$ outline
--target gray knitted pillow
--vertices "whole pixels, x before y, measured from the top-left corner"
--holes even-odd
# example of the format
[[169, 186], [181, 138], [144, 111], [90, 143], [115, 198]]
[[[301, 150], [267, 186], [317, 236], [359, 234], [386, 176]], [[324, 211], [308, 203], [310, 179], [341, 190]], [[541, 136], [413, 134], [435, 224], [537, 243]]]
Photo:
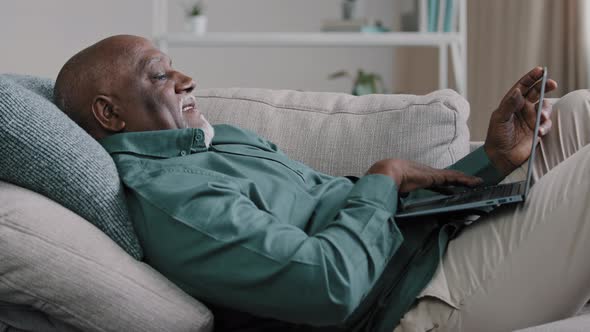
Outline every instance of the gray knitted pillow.
[[30, 76], [12, 75], [0, 75], [0, 179], [10, 182], [37, 192], [59, 203], [92, 223], [105, 233], [137, 260], [142, 258], [142, 251], [129, 218], [123, 191], [114, 162], [104, 149], [82, 129], [73, 122], [52, 103], [53, 81]]

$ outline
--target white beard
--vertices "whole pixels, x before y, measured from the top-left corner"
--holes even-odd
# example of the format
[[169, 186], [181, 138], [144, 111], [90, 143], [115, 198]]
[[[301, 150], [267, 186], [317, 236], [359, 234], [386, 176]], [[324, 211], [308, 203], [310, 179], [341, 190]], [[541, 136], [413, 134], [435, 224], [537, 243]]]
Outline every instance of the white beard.
[[200, 129], [204, 132], [205, 140], [205, 144], [208, 149], [210, 145], [215, 134], [214, 129], [211, 124], [207, 121], [205, 117], [201, 114], [200, 116], [202, 124], [197, 128]]
[[[198, 125], [192, 126], [186, 122], [186, 118], [184, 124], [185, 128], [187, 127], [191, 127], [203, 130], [205, 138], [205, 144], [208, 149], [215, 134], [214, 129], [204, 116], [203, 114], [200, 114], [199, 119], [200, 120]], [[181, 115], [183, 112], [183, 107], [189, 99], [195, 106], [193, 107], [197, 108], [196, 99], [195, 95], [186, 95], [179, 103], [179, 108]], [[184, 115], [183, 118], [184, 120]]]

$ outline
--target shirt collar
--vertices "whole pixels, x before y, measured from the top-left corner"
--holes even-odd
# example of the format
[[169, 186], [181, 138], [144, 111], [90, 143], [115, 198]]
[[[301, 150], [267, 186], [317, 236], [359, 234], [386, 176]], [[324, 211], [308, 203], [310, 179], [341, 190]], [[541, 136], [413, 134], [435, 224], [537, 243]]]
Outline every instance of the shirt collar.
[[192, 153], [206, 151], [205, 138], [204, 132], [200, 129], [196, 128], [189, 128], [185, 129], [179, 129], [122, 133], [113, 135], [99, 140], [99, 142], [110, 154], [123, 153], [130, 153], [155, 157], [168, 158], [186, 155]]

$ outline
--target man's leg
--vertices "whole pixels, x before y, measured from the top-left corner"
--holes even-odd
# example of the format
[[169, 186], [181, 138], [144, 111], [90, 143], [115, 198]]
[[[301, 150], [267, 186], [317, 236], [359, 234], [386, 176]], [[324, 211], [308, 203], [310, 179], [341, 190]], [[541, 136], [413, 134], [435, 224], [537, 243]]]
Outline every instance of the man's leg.
[[503, 207], [469, 227], [456, 239], [450, 242], [447, 252], [434, 278], [415, 305], [403, 318], [397, 331], [424, 331], [428, 329], [456, 331], [507, 331], [572, 316], [590, 297], [590, 241], [590, 176], [590, 105], [590, 92], [578, 91], [561, 99], [554, 107], [552, 118], [554, 125], [552, 132], [543, 139], [535, 166], [536, 183], [524, 205]]
[[560, 99], [554, 106], [551, 118], [553, 125], [550, 136], [540, 142], [538, 159], [535, 163], [534, 175], [536, 180], [563, 161], [570, 157], [584, 146], [590, 143], [590, 90], [579, 90], [571, 93]]

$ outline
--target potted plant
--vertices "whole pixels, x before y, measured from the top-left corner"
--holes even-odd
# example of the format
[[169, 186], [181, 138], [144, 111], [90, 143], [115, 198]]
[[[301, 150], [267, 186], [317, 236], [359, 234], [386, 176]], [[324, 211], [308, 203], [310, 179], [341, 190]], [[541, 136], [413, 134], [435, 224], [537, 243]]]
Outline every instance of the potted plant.
[[194, 33], [200, 35], [205, 34], [207, 29], [207, 18], [204, 12], [205, 10], [205, 0], [197, 0], [191, 4], [187, 6], [186, 11], [188, 22], [189, 30]]
[[334, 73], [329, 76], [329, 79], [335, 79], [345, 77], [353, 79], [353, 86], [351, 94], [357, 96], [369, 94], [381, 94], [386, 93], [386, 91], [382, 78], [379, 74], [375, 73], [367, 73], [360, 69], [357, 72], [357, 76], [353, 78], [351, 74], [347, 71], [339, 71]]

